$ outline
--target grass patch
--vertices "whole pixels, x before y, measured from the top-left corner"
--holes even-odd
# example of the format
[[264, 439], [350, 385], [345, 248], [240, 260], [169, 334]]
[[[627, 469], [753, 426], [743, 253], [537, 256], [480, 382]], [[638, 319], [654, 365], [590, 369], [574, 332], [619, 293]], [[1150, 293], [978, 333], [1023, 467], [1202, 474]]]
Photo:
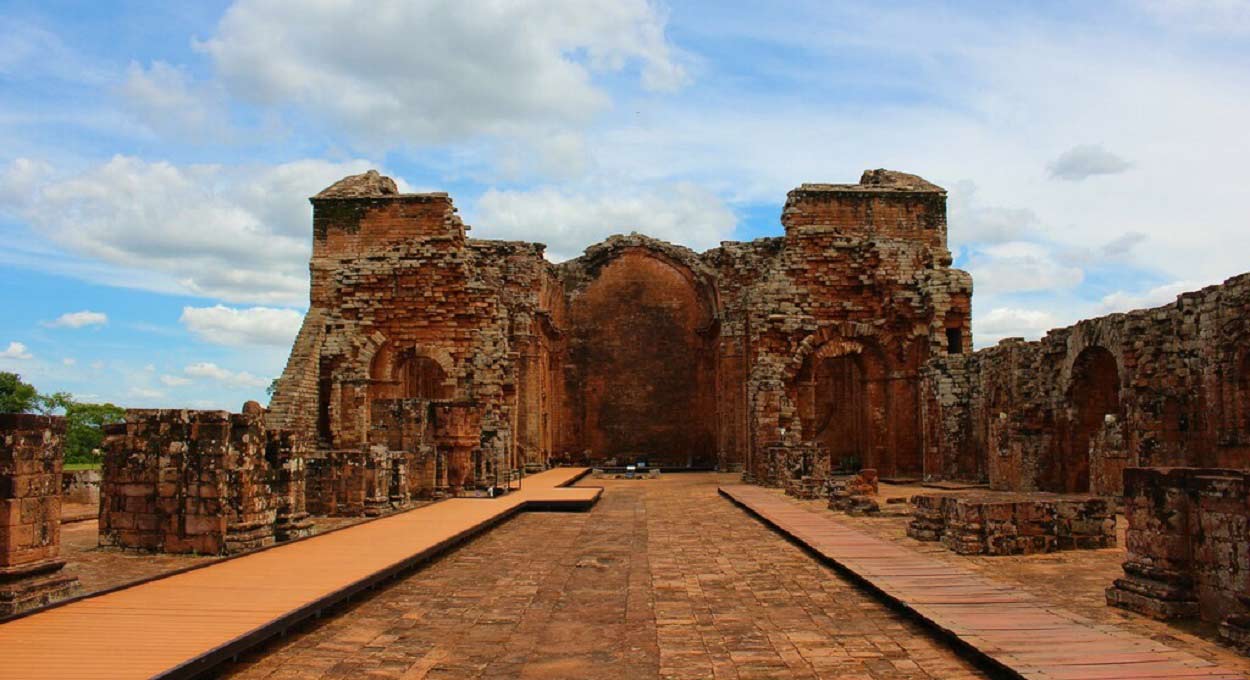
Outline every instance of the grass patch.
[[91, 470], [100, 470], [103, 464], [96, 462], [83, 462], [81, 463], [65, 463], [63, 466], [63, 471], [68, 472]]

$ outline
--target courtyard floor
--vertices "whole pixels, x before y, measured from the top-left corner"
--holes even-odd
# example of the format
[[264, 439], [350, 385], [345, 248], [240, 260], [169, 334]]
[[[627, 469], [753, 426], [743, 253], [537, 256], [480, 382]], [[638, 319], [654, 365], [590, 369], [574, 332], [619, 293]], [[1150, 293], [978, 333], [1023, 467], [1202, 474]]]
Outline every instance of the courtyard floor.
[[983, 675], [916, 624], [888, 609], [716, 494], [717, 484], [737, 482], [737, 475], [677, 474], [646, 481], [586, 480], [583, 484], [606, 487], [600, 503], [589, 513], [527, 513], [365, 599], [246, 656], [222, 673], [237, 678], [651, 678], [975, 678]]

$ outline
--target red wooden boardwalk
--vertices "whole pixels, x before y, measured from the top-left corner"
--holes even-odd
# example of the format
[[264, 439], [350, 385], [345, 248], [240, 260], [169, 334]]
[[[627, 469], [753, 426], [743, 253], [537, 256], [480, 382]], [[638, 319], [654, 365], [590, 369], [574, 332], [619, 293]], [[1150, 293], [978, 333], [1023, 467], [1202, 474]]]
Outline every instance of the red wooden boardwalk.
[[1244, 680], [1244, 674], [1223, 669], [1206, 660], [1112, 626], [1098, 624], [1054, 606], [1030, 594], [843, 525], [830, 516], [812, 512], [768, 490], [752, 485], [721, 486], [720, 493], [825, 559], [851, 577], [1016, 677], [1052, 680], [1112, 680], [1162, 678], [1191, 678]]
[[602, 489], [589, 487], [561, 488], [587, 472], [585, 468], [561, 468], [526, 477], [522, 489], [496, 499], [452, 499], [319, 535], [40, 610], [0, 625], [0, 678], [132, 678], [193, 676], [280, 633], [287, 628], [372, 585], [432, 557], [521, 511], [546, 508], [584, 509], [596, 502]]

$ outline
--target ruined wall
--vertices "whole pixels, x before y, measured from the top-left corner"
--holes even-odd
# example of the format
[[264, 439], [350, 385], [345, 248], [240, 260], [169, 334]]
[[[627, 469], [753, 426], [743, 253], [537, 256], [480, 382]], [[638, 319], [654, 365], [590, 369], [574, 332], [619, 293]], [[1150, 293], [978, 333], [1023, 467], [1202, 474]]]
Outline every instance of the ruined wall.
[[945, 191], [915, 176], [885, 171], [868, 171], [857, 185], [805, 185], [789, 193], [782, 220], [787, 232], [777, 262], [745, 296], [749, 375], [747, 385], [750, 413], [747, 476], [765, 483], [777, 483], [768, 471], [777, 467], [758, 453], [812, 441], [830, 449], [834, 468], [876, 468], [883, 477], [918, 476], [924, 472], [920, 369], [928, 358], [938, 354], [960, 354], [970, 349], [969, 310], [972, 282], [966, 273], [950, 268], [951, 258], [946, 246]]
[[1128, 468], [1124, 474], [1127, 558], [1123, 566], [1125, 575], [1107, 589], [1107, 603], [1162, 619], [1197, 617], [1214, 622], [1243, 620], [1250, 610], [1250, 564], [1247, 560], [1247, 547], [1250, 541], [1250, 471], [1206, 468]]
[[[393, 182], [373, 172], [347, 178], [314, 197], [311, 307], [272, 402], [273, 420], [316, 442], [317, 459], [366, 462], [382, 450], [417, 457], [417, 448], [369, 440], [375, 411], [396, 399], [424, 399], [436, 408], [455, 403], [479, 429], [477, 439], [433, 450], [434, 485], [478, 486], [497, 472], [567, 463], [646, 458], [661, 466], [742, 468], [750, 478], [780, 484], [787, 447], [836, 452], [839, 465], [876, 466], [885, 475], [919, 475], [924, 469], [920, 368], [934, 353], [964, 354], [970, 345], [968, 314], [971, 284], [967, 274], [948, 268], [944, 190], [909, 174], [870, 170], [856, 185], [805, 185], [790, 194], [782, 220], [786, 237], [723, 245], [702, 254], [636, 234], [613, 237], [560, 266], [546, 262], [542, 244], [471, 240], [446, 194], [399, 194]], [[314, 464], [316, 495], [342, 481]]]
[[12, 615], [70, 595], [77, 587], [77, 578], [60, 573], [66, 561], [60, 558], [61, 481], [63, 462], [63, 441], [66, 425], [64, 418], [21, 414], [0, 414], [0, 617]]
[[713, 325], [717, 309], [709, 273], [692, 252], [635, 235], [613, 238], [588, 250], [587, 255], [559, 266], [569, 299], [564, 420], [570, 423], [562, 448], [588, 450], [593, 461], [617, 459], [622, 464], [642, 459], [654, 466], [711, 468], [717, 466], [715, 386], [716, 370]]
[[106, 427], [99, 527], [101, 545], [176, 553], [221, 554], [241, 552], [312, 533], [304, 503], [304, 465], [302, 444], [291, 432], [268, 427], [264, 413], [253, 403], [241, 414], [219, 411], [159, 410], [128, 410], [125, 422]]
[[1172, 305], [1086, 320], [1051, 332], [1035, 343], [1011, 338], [962, 360], [937, 357], [924, 368], [929, 392], [925, 415], [932, 455], [938, 468], [968, 477], [968, 449], [984, 457], [991, 486], [1000, 489], [1120, 493], [1123, 469], [1135, 466], [1193, 466], [1242, 468], [1250, 466], [1250, 340], [1246, 322], [1250, 309], [1250, 275], [1241, 275], [1219, 285], [1183, 295]]

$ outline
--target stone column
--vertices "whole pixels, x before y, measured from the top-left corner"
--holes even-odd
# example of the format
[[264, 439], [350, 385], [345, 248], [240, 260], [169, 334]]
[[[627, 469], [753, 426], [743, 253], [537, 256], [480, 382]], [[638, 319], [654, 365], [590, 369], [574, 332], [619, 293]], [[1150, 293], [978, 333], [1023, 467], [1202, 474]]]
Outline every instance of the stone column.
[[472, 467], [472, 451], [481, 445], [481, 412], [474, 403], [451, 403], [436, 405], [436, 437], [439, 448], [447, 451], [446, 464], [447, 486], [455, 493], [462, 491], [466, 485], [474, 483]]
[[21, 414], [0, 414], [0, 618], [44, 605], [72, 594], [78, 587], [78, 578], [60, 572], [66, 561], [59, 556], [61, 498], [63, 455], [62, 442], [65, 431], [64, 418]]

